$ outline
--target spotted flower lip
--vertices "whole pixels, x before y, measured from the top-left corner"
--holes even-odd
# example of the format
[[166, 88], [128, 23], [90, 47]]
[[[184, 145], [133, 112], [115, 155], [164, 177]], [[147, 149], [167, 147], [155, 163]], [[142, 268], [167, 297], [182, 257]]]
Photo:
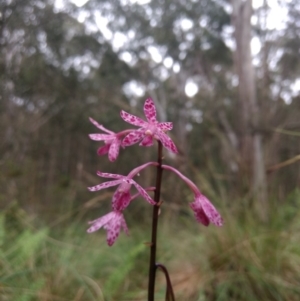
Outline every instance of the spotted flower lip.
[[103, 227], [107, 232], [107, 242], [109, 246], [112, 246], [118, 237], [122, 228], [127, 235], [129, 234], [128, 228], [124, 217], [121, 211], [113, 211], [95, 220], [88, 222], [92, 225], [87, 231], [88, 233], [92, 233], [98, 230]]
[[121, 140], [116, 133], [113, 132], [107, 129], [101, 125], [96, 121], [94, 119], [90, 118], [91, 123], [92, 123], [98, 128], [103, 131], [107, 133], [108, 134], [91, 134], [89, 135], [90, 139], [97, 141], [104, 141], [105, 145], [101, 147], [97, 150], [98, 155], [104, 155], [108, 153], [108, 157], [111, 162], [114, 162], [117, 158], [119, 154], [119, 150], [121, 145]]
[[162, 143], [165, 148], [174, 153], [178, 153], [177, 148], [174, 143], [171, 139], [165, 132], [171, 130], [173, 126], [172, 122], [158, 122], [156, 118], [156, 109], [153, 100], [149, 97], [144, 104], [144, 113], [146, 117], [147, 121], [144, 120], [136, 116], [130, 114], [122, 110], [120, 114], [123, 120], [133, 125], [140, 127], [139, 129], [132, 131], [126, 136], [124, 138], [122, 142], [122, 146], [129, 146], [139, 142], [141, 146], [149, 146], [153, 145], [153, 138], [157, 139]]
[[89, 187], [87, 188], [91, 191], [98, 191], [110, 187], [114, 186], [119, 185], [117, 190], [113, 196], [112, 205], [114, 210], [124, 210], [129, 204], [132, 199], [130, 195], [130, 191], [131, 185], [134, 185], [139, 193], [146, 201], [152, 205], [156, 204], [155, 202], [146, 191], [146, 190], [142, 187], [130, 177], [117, 174], [105, 173], [98, 171], [97, 175], [101, 177], [116, 179], [111, 181], [110, 181], [99, 184], [95, 186]]

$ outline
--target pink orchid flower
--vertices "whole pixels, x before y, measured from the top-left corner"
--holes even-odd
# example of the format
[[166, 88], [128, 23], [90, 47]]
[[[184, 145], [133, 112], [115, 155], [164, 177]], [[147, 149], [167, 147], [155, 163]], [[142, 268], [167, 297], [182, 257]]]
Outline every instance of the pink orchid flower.
[[153, 145], [153, 138], [157, 139], [162, 143], [165, 148], [174, 153], [179, 153], [174, 143], [169, 136], [164, 133], [170, 130], [174, 127], [171, 122], [158, 122], [156, 118], [156, 109], [153, 101], [150, 97], [145, 101], [144, 108], [144, 112], [147, 119], [147, 122], [136, 116], [130, 114], [122, 110], [120, 114], [124, 121], [136, 126], [139, 126], [140, 128], [134, 131], [132, 131], [124, 138], [122, 142], [122, 146], [129, 146], [141, 141], [140, 146], [149, 146]]
[[194, 213], [196, 220], [206, 226], [208, 226], [211, 222], [217, 226], [222, 226], [223, 224], [223, 220], [222, 218], [216, 209], [206, 197], [199, 192], [199, 193], [195, 194], [194, 202], [191, 203], [190, 206]]
[[[112, 206], [114, 210], [120, 211], [125, 209], [129, 204], [132, 199], [140, 195], [148, 202], [152, 205], [156, 204], [155, 202], [146, 191], [144, 188], [143, 188], [129, 176], [117, 175], [119, 174], [103, 173], [99, 171], [97, 173], [98, 176], [106, 178], [112, 178], [117, 180], [105, 182], [101, 184], [91, 187], [87, 187], [91, 191], [98, 191], [110, 187], [114, 186], [119, 185], [118, 189], [116, 191], [113, 196], [112, 202]], [[130, 194], [131, 185], [134, 185], [139, 192], [133, 198]]]
[[122, 227], [124, 231], [128, 236], [129, 233], [127, 225], [123, 215], [122, 212], [118, 211], [113, 211], [95, 220], [88, 222], [93, 225], [86, 232], [90, 233], [94, 232], [103, 227], [107, 232], [107, 242], [109, 246], [112, 246], [118, 237]]
[[179, 176], [190, 188], [194, 194], [194, 201], [189, 205], [194, 212], [195, 217], [198, 222], [204, 224], [202, 225], [208, 226], [211, 222], [217, 226], [223, 226], [223, 220], [221, 216], [217, 210], [205, 196], [201, 193], [196, 185], [189, 179], [176, 169], [174, 167], [166, 165], [162, 165], [162, 168], [173, 172]]
[[107, 129], [91, 118], [90, 119], [91, 123], [92, 123], [98, 128], [103, 131], [107, 133], [108, 134], [91, 134], [89, 135], [90, 139], [97, 141], [104, 141], [105, 145], [104, 146], [99, 148], [97, 152], [99, 156], [100, 155], [104, 155], [108, 153], [108, 157], [111, 162], [115, 161], [117, 158], [119, 154], [119, 150], [121, 145], [121, 140], [117, 134]]

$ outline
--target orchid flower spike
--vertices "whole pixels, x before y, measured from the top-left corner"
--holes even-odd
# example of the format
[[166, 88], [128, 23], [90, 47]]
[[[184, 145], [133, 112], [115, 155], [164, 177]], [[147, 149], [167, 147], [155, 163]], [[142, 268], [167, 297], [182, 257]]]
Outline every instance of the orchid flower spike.
[[122, 142], [122, 146], [129, 146], [141, 141], [140, 144], [142, 146], [149, 146], [153, 145], [153, 138], [157, 139], [162, 143], [165, 148], [174, 153], [179, 153], [174, 143], [169, 136], [164, 133], [170, 130], [173, 128], [172, 122], [158, 122], [156, 118], [156, 109], [153, 101], [150, 97], [145, 101], [144, 108], [144, 113], [147, 119], [147, 122], [136, 116], [130, 114], [122, 110], [120, 114], [124, 121], [136, 126], [140, 127], [139, 129], [132, 131], [124, 138]]
[[129, 233], [128, 228], [122, 212], [118, 211], [113, 211], [95, 220], [88, 222], [93, 225], [86, 232], [90, 233], [94, 232], [103, 227], [107, 232], [107, 242], [109, 246], [112, 246], [118, 237], [121, 229], [122, 227], [127, 236]]
[[108, 157], [111, 162], [115, 161], [117, 158], [119, 154], [119, 150], [121, 145], [121, 140], [119, 136], [115, 133], [107, 129], [91, 118], [90, 119], [91, 123], [92, 123], [98, 128], [103, 131], [107, 133], [108, 134], [91, 134], [89, 135], [90, 139], [97, 141], [104, 141], [105, 145], [101, 147], [97, 150], [98, 155], [104, 155], [108, 153]]

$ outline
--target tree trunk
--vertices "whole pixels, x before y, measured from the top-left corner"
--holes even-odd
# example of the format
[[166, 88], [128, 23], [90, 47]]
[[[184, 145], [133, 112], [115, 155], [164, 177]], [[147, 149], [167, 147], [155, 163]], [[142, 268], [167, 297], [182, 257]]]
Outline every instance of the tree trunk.
[[250, 186], [259, 215], [262, 220], [267, 220], [268, 211], [267, 204], [267, 192], [263, 146], [262, 135], [259, 130], [259, 116], [260, 112], [257, 100], [254, 68], [252, 63], [251, 46], [250, 48], [251, 35], [252, 0], [232, 0], [232, 5], [233, 9], [232, 16], [232, 23], [235, 29], [234, 34], [236, 45], [235, 58], [234, 56], [236, 72], [239, 79], [238, 96], [239, 130], [240, 169], [243, 174], [241, 178], [246, 179], [246, 185]]

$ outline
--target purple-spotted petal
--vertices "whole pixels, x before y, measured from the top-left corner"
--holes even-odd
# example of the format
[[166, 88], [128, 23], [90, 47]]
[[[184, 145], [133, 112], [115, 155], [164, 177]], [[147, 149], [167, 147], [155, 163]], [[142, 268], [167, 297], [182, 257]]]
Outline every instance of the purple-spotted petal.
[[123, 211], [129, 204], [131, 200], [130, 192], [128, 191], [125, 192], [121, 191], [118, 188], [114, 194], [112, 200], [112, 207], [114, 210]]
[[190, 206], [194, 212], [195, 217], [198, 222], [204, 224], [202, 225], [208, 226], [210, 222], [208, 218], [204, 212], [200, 204], [196, 202], [194, 202], [190, 204]]
[[129, 146], [134, 144], [140, 141], [142, 138], [144, 134], [144, 129], [142, 128], [131, 132], [126, 136], [124, 138], [122, 142], [122, 146]]
[[120, 140], [116, 138], [111, 144], [110, 149], [109, 147], [108, 157], [111, 162], [114, 162], [117, 158], [119, 154], [119, 150], [120, 148], [121, 142]]
[[122, 223], [120, 218], [113, 220], [111, 220], [109, 224], [105, 225], [104, 228], [105, 229], [107, 230], [107, 244], [110, 246], [112, 246], [118, 237], [120, 233], [121, 227], [121, 223]]
[[112, 140], [114, 137], [112, 135], [104, 134], [89, 134], [89, 138], [92, 140], [97, 141], [105, 141]]
[[105, 132], [110, 134], [114, 134], [115, 133], [107, 129], [103, 126], [101, 125], [96, 121], [90, 117], [89, 119], [91, 123], [93, 123], [96, 127]]
[[101, 183], [103, 184], [99, 184], [95, 186], [89, 187], [87, 188], [91, 191], [97, 191], [110, 187], [117, 185], [121, 183], [122, 179], [118, 180], [112, 181]]
[[100, 155], [104, 155], [108, 153], [110, 148], [110, 144], [105, 144], [105, 145], [99, 148], [98, 147], [97, 154]]
[[145, 101], [144, 106], [144, 113], [147, 119], [150, 123], [155, 123], [156, 121], [156, 109], [153, 100], [150, 98], [149, 98]]
[[113, 211], [102, 217], [91, 222], [88, 222], [93, 225], [87, 230], [88, 234], [96, 231], [102, 227], [106, 230], [107, 230], [107, 242], [109, 246], [112, 246], [116, 240], [119, 235], [121, 229], [122, 227], [124, 231], [128, 236], [128, 228], [126, 224], [126, 222], [122, 213], [118, 211]]
[[156, 203], [150, 196], [146, 191], [145, 189], [144, 189], [137, 183], [133, 180], [131, 180], [132, 183], [136, 188], [142, 197], [148, 202], [152, 205], [155, 205]]
[[206, 226], [211, 222], [218, 226], [222, 226], [223, 222], [222, 218], [216, 209], [210, 202], [206, 197], [199, 192], [195, 194], [195, 198], [194, 202], [191, 203], [190, 206], [193, 210], [197, 221], [205, 225]]
[[158, 127], [163, 131], [167, 131], [172, 130], [173, 126], [173, 123], [171, 122], [160, 122], [159, 124], [158, 122]]
[[144, 146], [148, 146], [146, 147], [151, 146], [153, 145], [153, 136], [149, 135], [145, 135], [145, 136], [142, 141], [139, 145]]
[[117, 211], [114, 211], [115, 216], [113, 217], [108, 224], [104, 225], [104, 227], [107, 231], [107, 242], [109, 246], [112, 246], [118, 237], [120, 233], [121, 228], [123, 228], [124, 232], [128, 235], [128, 228], [126, 224], [126, 222], [122, 213]]
[[132, 183], [132, 180], [128, 178], [124, 177], [123, 178], [119, 186], [113, 196], [112, 202], [112, 206], [114, 210], [122, 211], [123, 210], [129, 205], [131, 199], [130, 192], [131, 187]]
[[147, 122], [146, 122], [140, 118], [136, 116], [130, 114], [122, 110], [120, 114], [123, 120], [133, 125], [138, 126], [143, 126], [147, 125]]
[[87, 222], [90, 224], [92, 224], [92, 226], [86, 231], [89, 233], [95, 232], [96, 231], [102, 227], [106, 224], [113, 218], [115, 217], [114, 212], [111, 212], [95, 220]]
[[109, 173], [105, 173], [98, 171], [97, 170], [97, 175], [101, 177], [108, 178], [110, 178], [121, 179], [125, 177], [122, 175]]
[[165, 148], [174, 153], [178, 153], [177, 147], [175, 145], [171, 138], [162, 131], [159, 129], [157, 129], [156, 135], [161, 142]]
[[214, 224], [217, 226], [222, 226], [223, 224], [223, 220], [221, 216], [214, 206], [211, 203], [204, 195], [201, 195], [200, 197], [200, 201], [204, 212], [209, 220]]

